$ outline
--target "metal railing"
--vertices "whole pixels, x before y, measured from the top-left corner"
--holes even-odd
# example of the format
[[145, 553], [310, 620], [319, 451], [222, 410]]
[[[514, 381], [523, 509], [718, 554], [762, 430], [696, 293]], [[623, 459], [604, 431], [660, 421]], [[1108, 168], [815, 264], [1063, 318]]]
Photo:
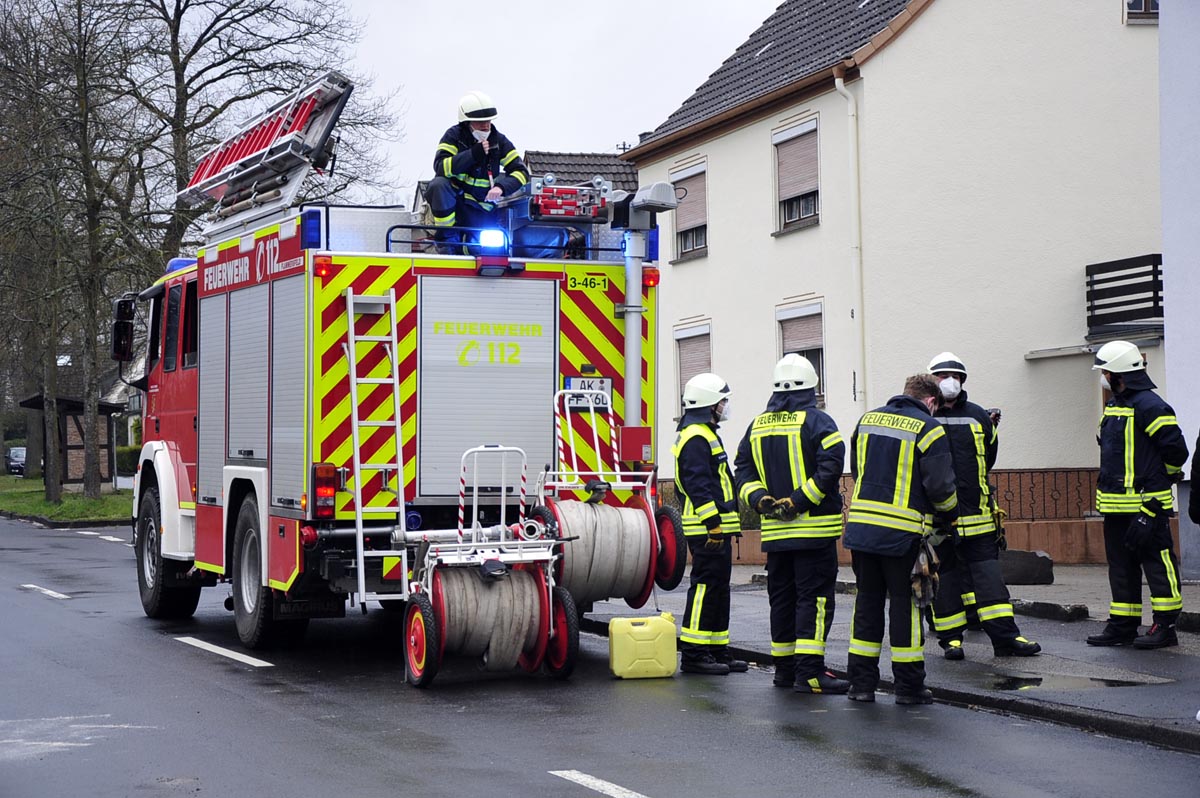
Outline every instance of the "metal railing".
[[1095, 494], [1098, 469], [1073, 469], [1027, 470], [994, 470], [991, 475], [991, 482], [996, 488], [996, 501], [1008, 514], [1008, 519], [1014, 521], [1077, 520], [1095, 514]]

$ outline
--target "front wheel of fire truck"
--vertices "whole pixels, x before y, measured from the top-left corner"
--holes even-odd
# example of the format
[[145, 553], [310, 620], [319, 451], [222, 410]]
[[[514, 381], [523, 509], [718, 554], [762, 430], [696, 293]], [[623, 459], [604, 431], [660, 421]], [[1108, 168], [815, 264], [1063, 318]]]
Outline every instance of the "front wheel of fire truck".
[[138, 513], [136, 557], [140, 598], [145, 614], [153, 619], [183, 619], [193, 616], [199, 601], [201, 588], [197, 586], [179, 587], [167, 586], [166, 581], [185, 568], [183, 563], [163, 560], [161, 552], [161, 513], [158, 490], [154, 487], [148, 487], [143, 496]]

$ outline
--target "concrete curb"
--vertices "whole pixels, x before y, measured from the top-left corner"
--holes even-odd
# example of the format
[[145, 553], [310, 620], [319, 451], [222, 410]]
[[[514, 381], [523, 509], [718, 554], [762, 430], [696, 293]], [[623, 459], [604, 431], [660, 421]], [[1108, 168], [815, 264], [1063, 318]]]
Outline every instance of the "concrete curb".
[[40, 516], [33, 516], [23, 515], [0, 509], [0, 516], [6, 519], [34, 523], [48, 528], [59, 529], [70, 529], [96, 527], [125, 527], [130, 526], [129, 522], [123, 519], [117, 520], [110, 519], [74, 520], [67, 521], [55, 520]]
[[[927, 684], [936, 699], [944, 703], [969, 708], [973, 707], [1065, 725], [1118, 738], [1147, 743], [1157, 746], [1200, 755], [1200, 724], [1194, 729], [1162, 720], [1151, 720], [1095, 711], [1073, 706], [981, 692], [973, 692]], [[769, 667], [773, 664], [770, 654], [755, 650], [731, 646], [728, 651], [735, 656], [758, 665]], [[580, 630], [604, 637], [608, 637], [608, 623], [594, 619], [581, 618]], [[882, 677], [879, 686], [886, 692], [893, 690], [893, 682]], [[844, 677], [844, 673], [834, 670], [837, 675]]]

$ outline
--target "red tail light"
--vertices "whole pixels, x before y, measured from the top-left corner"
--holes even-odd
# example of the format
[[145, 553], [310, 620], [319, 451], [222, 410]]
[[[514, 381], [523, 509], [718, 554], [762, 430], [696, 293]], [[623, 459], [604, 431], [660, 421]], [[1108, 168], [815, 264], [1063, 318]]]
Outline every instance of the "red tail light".
[[335, 517], [337, 482], [337, 470], [332, 464], [324, 463], [318, 463], [313, 466], [313, 480], [315, 500], [313, 510], [315, 519], [331, 519]]
[[642, 274], [642, 281], [643, 287], [654, 287], [658, 285], [660, 281], [660, 270], [656, 267], [643, 267]]
[[332, 268], [332, 257], [327, 255], [319, 255], [314, 257], [314, 276], [323, 278], [330, 275]]

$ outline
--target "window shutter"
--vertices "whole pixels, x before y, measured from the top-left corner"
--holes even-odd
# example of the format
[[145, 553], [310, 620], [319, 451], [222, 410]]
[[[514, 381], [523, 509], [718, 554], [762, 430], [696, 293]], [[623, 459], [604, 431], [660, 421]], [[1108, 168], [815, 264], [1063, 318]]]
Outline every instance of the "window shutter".
[[676, 189], [686, 188], [686, 195], [679, 205], [676, 210], [676, 232], [681, 232], [706, 224], [706, 173], [702, 173], [674, 182]]
[[814, 131], [780, 143], [776, 145], [778, 185], [778, 198], [780, 202], [818, 190], [818, 164], [817, 133]]
[[808, 350], [823, 348], [822, 313], [813, 314], [780, 320], [783, 353], [802, 352]]
[[710, 346], [710, 334], [701, 334], [678, 339], [677, 344], [680, 394], [687, 381], [698, 374], [711, 371]]

